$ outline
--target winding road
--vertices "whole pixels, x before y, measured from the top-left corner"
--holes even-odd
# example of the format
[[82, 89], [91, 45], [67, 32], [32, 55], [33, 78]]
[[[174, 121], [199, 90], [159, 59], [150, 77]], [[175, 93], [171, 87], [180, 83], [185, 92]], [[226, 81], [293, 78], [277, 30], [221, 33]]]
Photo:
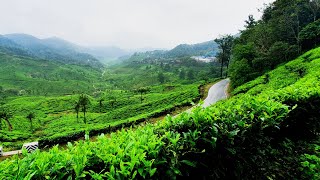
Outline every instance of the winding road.
[[[225, 99], [229, 96], [227, 96], [227, 91], [230, 80], [228, 78], [220, 81], [211, 86], [208, 92], [208, 96], [207, 97], [203, 102], [202, 107], [204, 108], [209, 106], [215, 103], [220, 100]], [[195, 106], [194, 106], [191, 108], [185, 111], [185, 112], [190, 113], [192, 112], [192, 109], [198, 106], [199, 106], [199, 104]], [[177, 117], [179, 114], [178, 114], [173, 117]]]
[[207, 107], [215, 103], [220, 100], [228, 98], [227, 97], [227, 91], [228, 85], [230, 81], [229, 79], [225, 79], [220, 81], [215, 84], [209, 89], [207, 98], [204, 100], [203, 107]]

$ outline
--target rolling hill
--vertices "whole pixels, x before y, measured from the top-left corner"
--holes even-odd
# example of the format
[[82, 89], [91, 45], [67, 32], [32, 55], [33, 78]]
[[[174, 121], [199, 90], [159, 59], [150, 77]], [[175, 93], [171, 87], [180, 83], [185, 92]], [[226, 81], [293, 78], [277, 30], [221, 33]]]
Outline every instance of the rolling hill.
[[100, 83], [101, 79], [100, 79], [102, 71], [101, 70], [87, 65], [67, 64], [50, 60], [46, 60], [33, 57], [19, 56], [4, 52], [0, 52], [0, 82], [1, 90], [0, 97], [23, 95], [54, 95], [71, 94], [78, 91], [89, 92], [95, 91], [92, 85], [93, 83], [98, 87]]
[[28, 56], [32, 56], [33, 55], [29, 52], [23, 47], [19, 45], [7, 38], [1, 35], [0, 36], [0, 52], [6, 53], [14, 55]]
[[47, 60], [54, 61], [66, 64], [71, 64], [88, 65], [96, 68], [103, 67], [102, 63], [98, 61], [95, 57], [89, 54], [77, 51], [76, 45], [60, 39], [56, 38], [40, 39], [30, 35], [24, 34], [8, 34], [0, 37], [1, 43], [0, 48], [5, 50], [7, 52], [24, 56], [28, 56]]
[[264, 75], [237, 88], [233, 93], [233, 97], [204, 109], [200, 106], [189, 113], [184, 113], [176, 117], [167, 116], [164, 120], [157, 123], [119, 131], [108, 136], [100, 135], [95, 142], [89, 141], [86, 134], [86, 140], [68, 144], [66, 148], [60, 150], [57, 146], [47, 151], [41, 152], [39, 151], [29, 154], [24, 150], [22, 160], [17, 157], [0, 162], [0, 178], [15, 177], [21, 178], [29, 176], [34, 178], [49, 177], [53, 178], [58, 177], [62, 179], [81, 177], [91, 178], [148, 179], [158, 177], [171, 179], [176, 178], [233, 179], [240, 177], [244, 179], [283, 179], [311, 179], [319, 176], [318, 166], [319, 158], [319, 133], [320, 71], [320, 47], [310, 51], [292, 61], [280, 66]]
[[181, 44], [170, 50], [166, 52], [166, 56], [168, 57], [172, 57], [191, 56], [215, 56], [217, 51], [218, 51], [218, 45], [213, 41], [209, 41], [205, 42], [196, 44], [188, 45], [190, 44]]

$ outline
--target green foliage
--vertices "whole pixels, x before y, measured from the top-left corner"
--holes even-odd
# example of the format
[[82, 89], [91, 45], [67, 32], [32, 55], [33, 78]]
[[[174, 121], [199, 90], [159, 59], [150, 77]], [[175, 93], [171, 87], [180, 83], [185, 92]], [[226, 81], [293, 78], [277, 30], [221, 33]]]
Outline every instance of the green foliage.
[[[108, 90], [100, 96], [96, 98], [86, 95], [81, 95], [86, 97], [91, 103], [86, 105], [86, 118], [87, 124], [78, 122], [78, 118], [84, 119], [84, 115], [78, 113], [83, 110], [83, 106], [79, 102], [80, 95], [57, 97], [27, 97], [13, 98], [3, 105], [3, 109], [10, 109], [14, 115], [10, 120], [13, 128], [13, 132], [16, 132], [17, 136], [16, 140], [11, 140], [7, 138], [0, 138], [1, 143], [6, 143], [5, 149], [20, 149], [21, 140], [30, 141], [39, 140], [43, 142], [44, 146], [51, 146], [59, 143], [63, 143], [81, 138], [87, 130], [92, 136], [101, 133], [111, 132], [120, 129], [124, 126], [129, 127], [132, 125], [141, 123], [142, 121], [146, 121], [153, 117], [164, 115], [171, 112], [177, 107], [187, 105], [198, 100], [199, 96], [198, 85], [167, 85], [139, 88], [144, 94], [147, 90], [149, 92], [143, 96], [143, 102], [141, 102], [141, 93], [137, 94], [133, 91]], [[26, 117], [31, 111], [37, 119], [32, 118], [32, 132], [30, 132], [30, 121]], [[8, 125], [2, 119], [2, 129], [7, 131]], [[100, 99], [105, 99], [101, 105]]]
[[253, 79], [253, 77], [252, 73], [253, 69], [250, 66], [247, 59], [241, 59], [243, 60], [236, 62], [238, 63], [231, 64], [229, 71], [230, 78], [233, 83], [232, 84], [233, 87], [236, 87], [249, 81]]
[[97, 60], [96, 58], [89, 54], [79, 52], [78, 48], [75, 47], [70, 43], [64, 40], [56, 38], [39, 39], [30, 35], [24, 34], [8, 34], [3, 36], [1, 34], [0, 39], [1, 43], [0, 45], [0, 49], [8, 53], [22, 56], [26, 56], [35, 58], [44, 59], [51, 61], [59, 62], [63, 64], [76, 64], [91, 67], [99, 68], [103, 67], [102, 63]]
[[12, 131], [13, 128], [11, 123], [9, 119], [12, 117], [12, 114], [6, 110], [2, 110], [0, 113], [0, 126], [1, 124], [0, 129], [1, 127], [0, 131], [2, 128], [2, 120], [4, 120], [8, 126], [8, 130], [11, 131]]
[[309, 49], [318, 46], [320, 43], [320, 20], [318, 20], [314, 22], [309, 24], [301, 30], [299, 34], [301, 38], [302, 44], [304, 49]]
[[[29, 154], [25, 153], [23, 158], [14, 157], [0, 163], [0, 179], [9, 178], [21, 179], [29, 176], [36, 179], [43, 178], [74, 179], [97, 178], [119, 179], [182, 178], [193, 178], [234, 179], [238, 177], [245, 179], [300, 179], [306, 175], [317, 177], [317, 158], [303, 155], [307, 154], [302, 144], [317, 136], [320, 128], [319, 118], [320, 96], [320, 66], [319, 49], [315, 49], [295, 60], [268, 73], [268, 82], [263, 76], [234, 90], [240, 93], [239, 89], [247, 89], [245, 94], [238, 94], [231, 98], [204, 109], [200, 107], [193, 109], [191, 113], [183, 113], [176, 117], [167, 116], [164, 120], [154, 124], [120, 130], [107, 136], [100, 135], [95, 142], [85, 141], [80, 141], [73, 144], [69, 143], [66, 149], [59, 150], [57, 146], [47, 151]], [[299, 64], [305, 66], [305, 72], [302, 76], [295, 72]], [[285, 80], [284, 74], [287, 75], [289, 83]], [[302, 164], [299, 157], [305, 157]], [[262, 86], [257, 93], [258, 84]], [[299, 173], [302, 167], [304, 173]]]
[[[232, 82], [231, 87], [235, 88], [273, 69], [279, 65], [287, 62], [293, 59], [302, 53], [302, 50], [305, 51], [315, 47], [318, 43], [319, 39], [318, 31], [319, 27], [318, 12], [319, 8], [314, 1], [302, 0], [292, 0], [286, 1], [282, 0], [278, 0], [264, 7], [263, 12], [262, 20], [256, 22], [251, 14], [245, 25], [246, 29], [242, 31], [240, 37], [236, 39], [232, 54], [231, 67], [229, 72]], [[246, 67], [243, 72], [241, 68]]]
[[225, 35], [219, 38], [220, 39], [215, 39], [215, 41], [218, 45], [219, 49], [219, 51], [216, 56], [217, 59], [220, 64], [221, 62], [220, 71], [220, 76], [222, 79], [223, 70], [223, 66], [225, 66], [228, 68], [231, 56], [231, 51], [233, 46], [233, 42], [234, 40], [233, 36], [229, 35]]
[[33, 125], [32, 121], [35, 117], [35, 114], [33, 112], [29, 112], [31, 113], [27, 113], [29, 114], [25, 117], [29, 120], [31, 127], [30, 125], [31, 129], [33, 129]]
[[[208, 63], [202, 62], [188, 56], [184, 57], [164, 57], [160, 58], [154, 57], [148, 54], [139, 56], [139, 59], [135, 59], [134, 56], [120, 65], [118, 65], [111, 67], [106, 72], [104, 76], [107, 78], [107, 82], [109, 82], [120, 89], [128, 88], [129, 89], [141, 87], [163, 84], [163, 83], [186, 84], [195, 83], [203, 80], [208, 81], [219, 76], [219, 63], [215, 62]], [[193, 73], [193, 78], [188, 78], [187, 75], [191, 70]]]
[[181, 69], [179, 75], [180, 80], [181, 79], [185, 79], [186, 73], [184, 69]]
[[141, 104], [143, 100], [142, 94], [145, 94], [150, 91], [150, 88], [146, 87], [141, 87], [135, 90], [135, 91], [139, 93], [140, 93], [140, 94]]
[[303, 162], [301, 162], [302, 167], [303, 167], [302, 169], [305, 173], [306, 178], [310, 179], [314, 179], [315, 180], [320, 178], [320, 146], [316, 144], [313, 145], [314, 154], [305, 154], [302, 157]]
[[163, 73], [159, 73], [158, 75], [158, 79], [161, 84], [165, 82], [165, 77]]
[[190, 80], [192, 80], [196, 77], [194, 77], [194, 73], [193, 70], [189, 70], [187, 74], [187, 78]]
[[48, 61], [27, 57], [23, 57], [0, 53], [0, 69], [1, 77], [0, 77], [2, 89], [0, 95], [0, 99], [13, 96], [49, 96], [70, 94], [79, 93], [90, 93], [95, 92], [93, 85], [96, 87], [109, 87], [101, 79], [101, 71], [93, 68], [75, 65], [69, 65], [57, 63], [52, 61]]
[[[0, 143], [5, 144], [5, 150], [20, 149], [23, 140], [32, 141], [43, 140], [44, 144], [50, 146], [83, 137], [83, 133], [87, 131], [94, 135], [103, 132], [115, 131], [123, 126], [128, 126], [148, 120], [153, 117], [165, 115], [181, 106], [189, 105], [199, 99], [199, 84], [216, 77], [214, 65], [200, 62], [188, 57], [180, 56], [179, 47], [172, 52], [173, 56], [155, 59], [141, 55], [142, 62], [137, 63], [130, 61], [102, 69], [97, 69], [83, 65], [76, 65], [71, 62], [66, 64], [65, 59], [60, 59], [63, 63], [52, 60], [39, 59], [14, 49], [0, 49], [0, 72], [1, 76], [0, 101], [0, 107], [11, 113], [14, 117], [0, 120], [0, 126], [3, 131], [12, 130], [15, 134], [13, 138], [0, 138]], [[212, 48], [215, 43], [213, 41], [190, 47], [195, 51], [207, 54], [213, 50]], [[82, 103], [77, 94], [85, 94], [90, 104]], [[144, 90], [136, 94], [135, 90], [142, 87], [148, 87], [148, 93]], [[184, 79], [179, 77], [180, 69], [185, 71]], [[28, 116], [31, 111], [36, 118]], [[79, 122], [78, 118], [83, 119], [84, 124]], [[65, 52], [62, 47], [61, 53]]]
[[79, 97], [79, 99], [77, 103], [76, 108], [78, 108], [77, 106], [78, 104], [81, 109], [82, 109], [83, 113], [83, 120], [85, 124], [87, 123], [86, 118], [86, 114], [88, 106], [90, 103], [89, 97], [87, 95], [83, 94], [82, 93]]

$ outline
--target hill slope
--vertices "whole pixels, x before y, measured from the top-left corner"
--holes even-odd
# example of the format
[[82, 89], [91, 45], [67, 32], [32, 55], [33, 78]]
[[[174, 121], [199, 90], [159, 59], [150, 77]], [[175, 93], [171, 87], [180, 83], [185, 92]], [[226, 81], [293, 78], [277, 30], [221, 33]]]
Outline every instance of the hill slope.
[[187, 44], [182, 44], [177, 46], [171, 50], [170, 49], [167, 53], [166, 51], [166, 56], [171, 57], [191, 56], [215, 56], [217, 51], [218, 51], [218, 45], [213, 41], [209, 41], [205, 42], [191, 45]]
[[320, 48], [317, 48], [255, 80], [241, 86], [234, 91], [235, 96], [205, 109], [197, 108], [190, 114], [184, 113], [175, 118], [169, 116], [164, 120], [154, 125], [148, 125], [111, 134], [111, 138], [100, 136], [96, 142], [80, 141], [75, 146], [69, 143], [67, 149], [61, 150], [56, 147], [47, 152], [24, 153], [24, 159], [13, 158], [0, 163], [0, 177], [4, 178], [19, 177], [31, 177], [35, 178], [48, 177], [73, 178], [77, 177], [112, 178], [151, 178], [159, 177], [163, 178], [186, 177], [192, 178], [233, 179], [240, 177], [244, 179], [309, 179], [319, 177], [319, 166], [317, 166], [316, 155], [311, 159], [303, 153], [320, 153], [309, 143], [319, 143], [318, 135], [320, 126], [319, 120], [320, 114]]
[[0, 70], [1, 92], [0, 97], [22, 95], [54, 95], [71, 94], [78, 91], [89, 92], [95, 91], [91, 84], [99, 85], [100, 83], [101, 71], [91, 67], [77, 65], [67, 64], [35, 58], [32, 57], [18, 56], [0, 52]]
[[60, 62], [66, 64], [74, 64], [89, 65], [93, 67], [102, 67], [102, 65], [96, 58], [89, 54], [79, 52], [74, 44], [68, 42], [57, 38], [39, 39], [30, 35], [24, 34], [9, 34], [2, 36], [10, 41], [0, 44], [0, 46], [4, 48], [8, 48], [12, 47], [12, 41], [16, 45], [15, 48], [20, 50], [27, 51], [29, 55], [33, 57]]
[[133, 54], [128, 60], [129, 61], [142, 61], [146, 59], [168, 59], [185, 57], [198, 56], [208, 56], [212, 57], [216, 55], [218, 48], [217, 44], [213, 41], [208, 41], [206, 42], [191, 45], [187, 44], [181, 44], [170, 50], [158, 50], [143, 52]]
[[0, 52], [6, 53], [14, 55], [29, 56], [31, 56], [31, 53], [29, 52], [21, 46], [17, 44], [9, 39], [1, 35], [0, 36]]

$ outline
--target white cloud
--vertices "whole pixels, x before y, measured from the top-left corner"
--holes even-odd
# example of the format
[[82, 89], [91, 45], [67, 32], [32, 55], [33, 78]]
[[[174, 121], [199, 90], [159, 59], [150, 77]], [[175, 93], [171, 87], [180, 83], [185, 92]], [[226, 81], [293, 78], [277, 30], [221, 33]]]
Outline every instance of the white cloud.
[[264, 3], [272, 2], [274, 0], [175, 0], [27, 0], [1, 0], [0, 13], [0, 34], [13, 33], [26, 33], [41, 37], [57, 36], [76, 43], [84, 45], [114, 45], [126, 48], [136, 48], [147, 47], [170, 48], [181, 43], [195, 43], [213, 39], [219, 35], [228, 33], [235, 34], [243, 27], [244, 21], [249, 14], [260, 16], [257, 9], [263, 7]]

